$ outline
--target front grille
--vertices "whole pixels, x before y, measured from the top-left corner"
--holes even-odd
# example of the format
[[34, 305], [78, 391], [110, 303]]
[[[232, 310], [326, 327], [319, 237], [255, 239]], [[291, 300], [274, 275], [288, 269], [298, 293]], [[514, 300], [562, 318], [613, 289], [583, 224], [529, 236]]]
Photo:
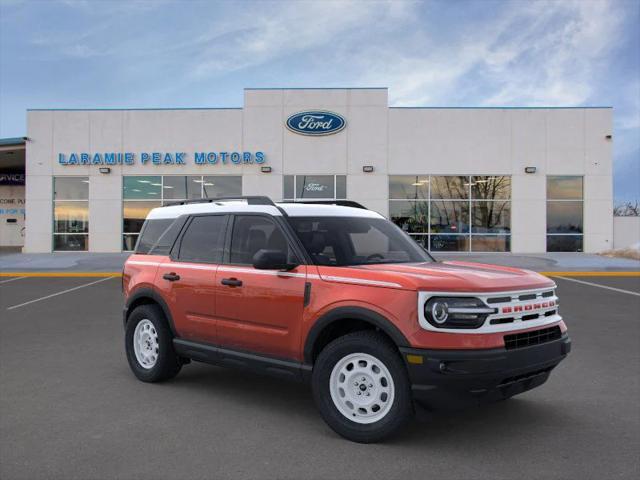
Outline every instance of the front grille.
[[504, 335], [505, 347], [507, 350], [521, 348], [545, 343], [561, 338], [561, 331], [559, 326], [554, 326], [554, 327], [543, 329], [508, 335]]

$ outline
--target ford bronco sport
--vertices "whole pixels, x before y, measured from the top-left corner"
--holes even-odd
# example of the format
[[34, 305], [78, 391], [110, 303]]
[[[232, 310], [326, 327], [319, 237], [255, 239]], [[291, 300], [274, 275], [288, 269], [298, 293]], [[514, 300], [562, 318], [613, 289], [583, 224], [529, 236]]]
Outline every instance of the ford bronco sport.
[[375, 442], [398, 430], [414, 413], [414, 402], [429, 409], [457, 407], [504, 399], [541, 385], [571, 349], [566, 327], [559, 314], [554, 282], [532, 271], [457, 261], [437, 262], [404, 232], [382, 216], [350, 201], [330, 204], [274, 203], [267, 197], [244, 197], [183, 203], [153, 209], [147, 217], [133, 255], [127, 261], [123, 271], [125, 344], [128, 362], [135, 375], [145, 383], [171, 379], [191, 360], [226, 366], [248, 368], [310, 383], [319, 412], [331, 428], [341, 435], [356, 442]]

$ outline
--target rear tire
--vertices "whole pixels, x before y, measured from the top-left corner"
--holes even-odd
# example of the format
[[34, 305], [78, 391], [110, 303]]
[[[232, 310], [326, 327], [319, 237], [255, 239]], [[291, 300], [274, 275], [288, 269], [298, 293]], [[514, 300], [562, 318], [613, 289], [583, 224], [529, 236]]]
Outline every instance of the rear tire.
[[385, 337], [373, 331], [359, 331], [341, 337], [333, 341], [322, 350], [315, 363], [312, 375], [312, 384], [314, 400], [324, 420], [337, 433], [350, 440], [361, 443], [370, 443], [382, 440], [397, 432], [413, 415], [413, 406], [410, 385], [405, 367], [395, 346]]
[[173, 349], [173, 336], [169, 328], [162, 309], [158, 305], [147, 304], [136, 307], [130, 314], [126, 325], [125, 338], [125, 350], [130, 367], [136, 377], [143, 382], [160, 382], [175, 377], [182, 367], [182, 362]]

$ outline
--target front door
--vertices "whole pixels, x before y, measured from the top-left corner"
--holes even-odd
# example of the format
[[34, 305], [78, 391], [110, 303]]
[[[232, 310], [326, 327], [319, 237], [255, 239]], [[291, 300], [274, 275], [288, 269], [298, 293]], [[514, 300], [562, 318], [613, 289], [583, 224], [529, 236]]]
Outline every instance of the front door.
[[218, 321], [218, 341], [221, 346], [233, 349], [251, 351], [282, 358], [299, 359], [300, 334], [306, 276], [306, 266], [302, 265], [290, 271], [260, 270], [252, 268], [253, 257], [259, 249], [271, 249], [284, 251], [292, 260], [296, 257], [281, 227], [270, 216], [245, 214], [234, 216], [227, 263], [218, 267], [216, 278], [217, 294], [216, 316]]
[[188, 223], [185, 231], [175, 248], [172, 258], [161, 264], [158, 269], [156, 283], [171, 311], [175, 328], [179, 337], [185, 339], [215, 344], [217, 340], [216, 323], [216, 273], [222, 258], [228, 215], [200, 215], [192, 218]]

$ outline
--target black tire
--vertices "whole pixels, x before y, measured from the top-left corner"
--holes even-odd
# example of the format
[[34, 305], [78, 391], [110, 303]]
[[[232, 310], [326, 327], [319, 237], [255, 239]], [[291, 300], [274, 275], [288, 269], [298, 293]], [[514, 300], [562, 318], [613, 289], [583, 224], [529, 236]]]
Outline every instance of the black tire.
[[[413, 405], [410, 385], [406, 369], [396, 347], [384, 336], [373, 331], [358, 331], [339, 338], [327, 345], [320, 353], [315, 363], [312, 374], [312, 385], [314, 400], [324, 420], [338, 434], [350, 440], [361, 443], [372, 443], [385, 439], [397, 432], [413, 415]], [[383, 363], [392, 377], [395, 392], [392, 404], [386, 415], [373, 423], [363, 424], [350, 419], [338, 409], [331, 396], [330, 385], [331, 373], [338, 362], [348, 355], [356, 353], [364, 353], [374, 357]]]
[[[136, 377], [143, 382], [161, 382], [175, 377], [182, 367], [182, 362], [173, 349], [173, 336], [169, 328], [163, 312], [159, 306], [151, 304], [137, 306], [128, 317], [125, 334], [125, 347], [127, 359], [131, 369]], [[152, 368], [144, 368], [136, 358], [133, 341], [134, 333], [138, 324], [145, 319], [150, 321], [157, 332], [158, 356]]]

